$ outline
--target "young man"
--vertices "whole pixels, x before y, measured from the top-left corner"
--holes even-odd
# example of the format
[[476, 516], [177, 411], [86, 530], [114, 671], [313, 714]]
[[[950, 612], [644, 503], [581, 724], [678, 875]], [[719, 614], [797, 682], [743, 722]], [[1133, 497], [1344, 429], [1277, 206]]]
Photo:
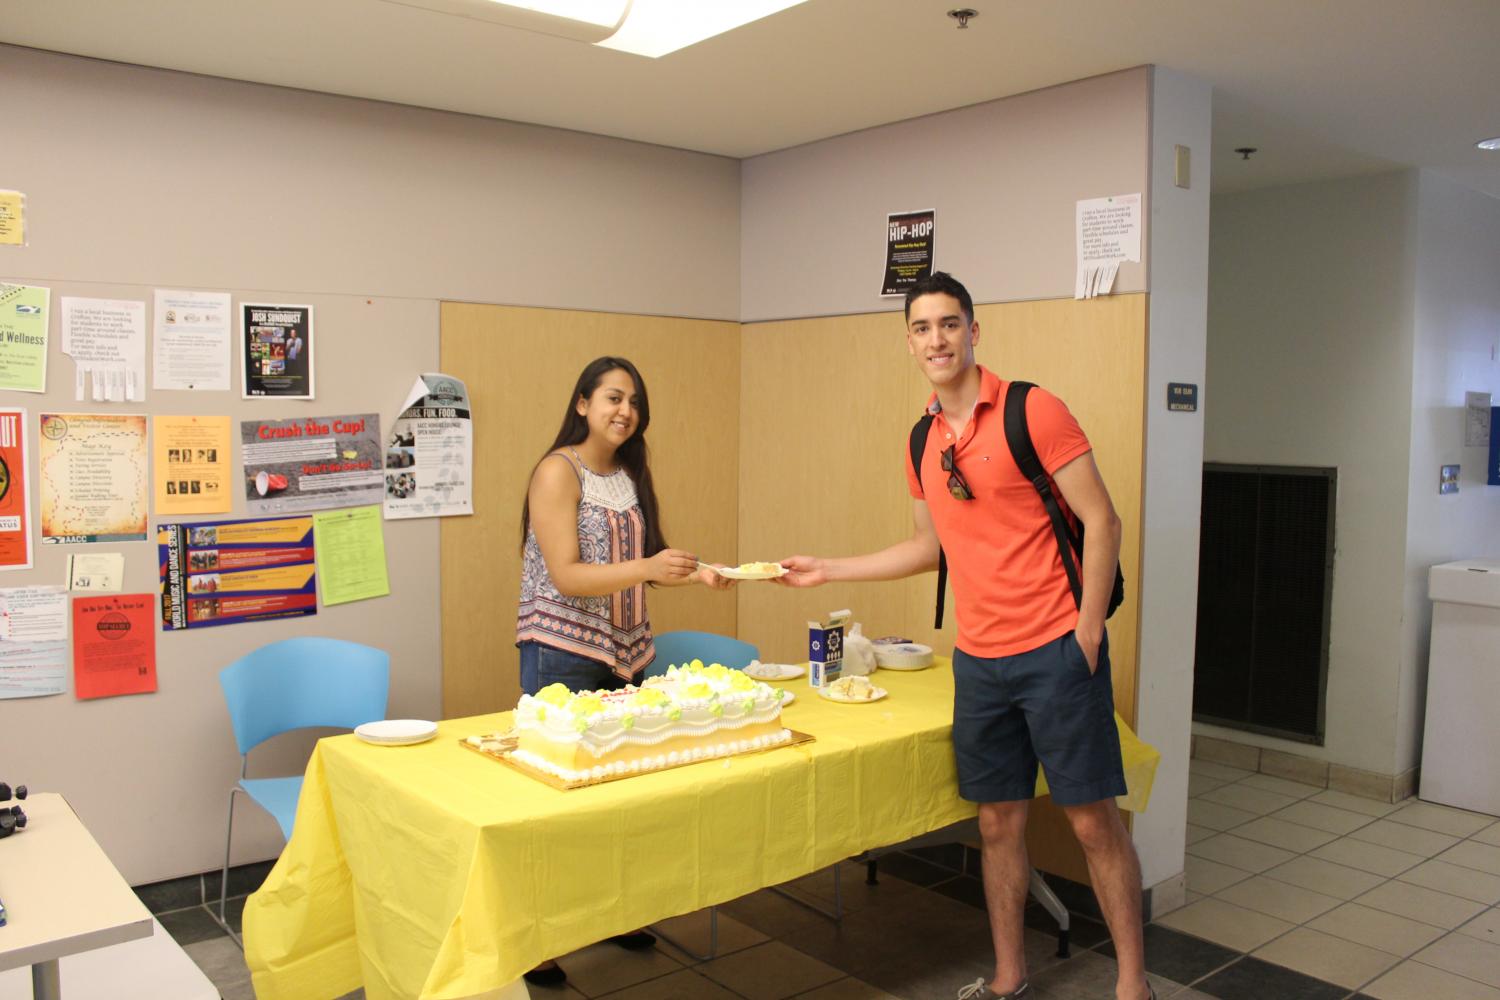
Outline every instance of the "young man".
[[953, 657], [955, 700], [953, 736], [961, 796], [977, 803], [983, 847], [983, 876], [997, 965], [993, 980], [967, 987], [959, 995], [976, 1000], [1029, 998], [1022, 923], [1030, 869], [1023, 836], [1038, 762], [1045, 768], [1053, 799], [1066, 813], [1086, 855], [1090, 876], [1118, 954], [1117, 1000], [1147, 1000], [1153, 996], [1143, 969], [1140, 863], [1112, 799], [1126, 791], [1113, 710], [1105, 620], [1116, 571], [1122, 529], [1086, 438], [1061, 400], [1036, 387], [1026, 397], [1027, 422], [1039, 458], [1067, 509], [1085, 526], [1081, 605], [1075, 603], [1046, 510], [1033, 485], [1020, 472], [1006, 443], [1003, 417], [1007, 383], [974, 362], [980, 333], [969, 292], [949, 274], [938, 272], [914, 285], [906, 297], [907, 348], [935, 390], [927, 409], [933, 415], [919, 477], [908, 460], [908, 484], [915, 502], [913, 537], [878, 552], [833, 560], [800, 555], [784, 560], [786, 585], [811, 587], [834, 580], [892, 580], [937, 568], [940, 541], [947, 555], [956, 603], [958, 635]]

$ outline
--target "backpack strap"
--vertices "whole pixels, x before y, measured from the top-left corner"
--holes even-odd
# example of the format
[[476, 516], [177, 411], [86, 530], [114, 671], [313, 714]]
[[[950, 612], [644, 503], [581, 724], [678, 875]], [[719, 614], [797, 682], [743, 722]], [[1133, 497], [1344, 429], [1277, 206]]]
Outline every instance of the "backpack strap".
[[1056, 539], [1062, 564], [1077, 606], [1081, 607], [1082, 585], [1074, 554], [1081, 546], [1061, 510], [1056, 497], [1051, 479], [1043, 469], [1030, 435], [1025, 408], [1026, 398], [1034, 384], [1022, 381], [1012, 381], [1007, 389], [1004, 417], [1005, 436], [1012, 456], [1022, 474], [1031, 482], [1039, 495], [1051, 522]]
[[[925, 487], [922, 483], [922, 468], [928, 435], [934, 418], [933, 414], [928, 411], [913, 426], [909, 436], [909, 450], [913, 468], [919, 485], [925, 498]], [[939, 554], [934, 628], [941, 629], [944, 614], [944, 610], [947, 570], [945, 554], [940, 545]]]

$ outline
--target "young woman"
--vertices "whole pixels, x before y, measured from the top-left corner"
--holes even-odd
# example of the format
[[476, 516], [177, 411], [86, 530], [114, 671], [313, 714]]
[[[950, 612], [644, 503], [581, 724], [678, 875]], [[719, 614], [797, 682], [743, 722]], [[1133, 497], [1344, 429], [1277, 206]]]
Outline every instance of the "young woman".
[[[622, 357], [598, 357], [579, 374], [555, 442], [534, 468], [522, 514], [523, 564], [517, 633], [522, 691], [530, 695], [555, 682], [574, 690], [617, 689], [638, 679], [655, 655], [645, 600], [646, 584], [679, 586], [696, 581], [723, 590], [733, 583], [697, 561], [695, 554], [666, 547], [644, 437], [651, 417], [646, 387], [634, 365]], [[537, 985], [561, 984], [567, 976], [550, 960], [524, 975]], [[610, 939], [625, 948], [650, 948], [656, 938], [642, 930]]]

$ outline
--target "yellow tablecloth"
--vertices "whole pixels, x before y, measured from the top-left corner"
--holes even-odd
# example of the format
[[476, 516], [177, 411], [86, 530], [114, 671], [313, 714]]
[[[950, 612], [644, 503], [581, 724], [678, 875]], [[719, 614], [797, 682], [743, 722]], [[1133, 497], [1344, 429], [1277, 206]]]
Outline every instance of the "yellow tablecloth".
[[[369, 999], [456, 1000], [504, 987], [540, 961], [622, 932], [796, 878], [868, 849], [894, 844], [974, 815], [974, 806], [958, 798], [951, 745], [952, 673], [942, 658], [929, 671], [877, 673], [888, 699], [848, 706], [820, 699], [803, 678], [784, 685], [798, 697], [783, 713], [786, 726], [815, 735], [813, 743], [560, 792], [458, 745], [462, 736], [508, 728], [508, 712], [444, 722], [435, 741], [408, 747], [371, 746], [350, 735], [319, 740], [307, 769], [293, 835], [262, 888], [248, 898], [244, 913], [245, 953], [259, 1000], [293, 1000], [337, 996], [363, 985]], [[1132, 807], [1145, 806], [1158, 755], [1120, 724]]]

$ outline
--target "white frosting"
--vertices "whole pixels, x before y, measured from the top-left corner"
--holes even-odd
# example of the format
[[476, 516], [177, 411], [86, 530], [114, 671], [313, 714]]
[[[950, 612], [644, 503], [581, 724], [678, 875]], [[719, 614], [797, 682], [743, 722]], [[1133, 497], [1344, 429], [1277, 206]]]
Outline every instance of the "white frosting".
[[514, 758], [534, 768], [570, 782], [590, 780], [601, 781], [620, 774], [637, 773], [670, 767], [681, 763], [707, 759], [769, 748], [790, 741], [792, 733], [784, 729], [750, 739], [734, 740], [711, 747], [698, 747], [691, 750], [626, 762], [617, 761], [577, 770], [559, 766], [535, 754], [520, 749], [510, 752]]
[[[654, 746], [678, 736], [695, 736], [722, 730], [732, 731], [754, 724], [770, 723], [779, 718], [783, 692], [722, 666], [704, 667], [697, 661], [690, 665], [669, 667], [664, 676], [648, 679], [641, 688], [627, 687], [617, 692], [586, 692], [559, 706], [534, 696], [523, 695], [516, 709], [516, 732], [537, 731], [552, 743], [576, 745], [598, 759], [625, 745]], [[660, 692], [667, 699], [664, 705], [635, 704], [636, 693], [640, 691]], [[602, 710], [587, 711], [593, 702], [602, 703]]]

